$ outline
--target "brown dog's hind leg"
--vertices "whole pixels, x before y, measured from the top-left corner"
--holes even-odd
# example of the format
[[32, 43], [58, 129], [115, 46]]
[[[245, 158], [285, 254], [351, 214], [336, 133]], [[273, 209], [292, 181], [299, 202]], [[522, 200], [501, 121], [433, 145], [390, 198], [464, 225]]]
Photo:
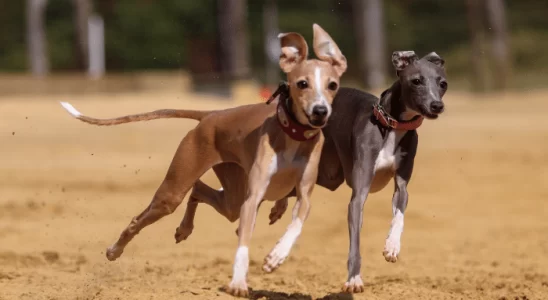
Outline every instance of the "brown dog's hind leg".
[[191, 195], [187, 204], [187, 207], [182, 222], [176, 230], [175, 237], [176, 243], [179, 243], [184, 240], [188, 238], [192, 232], [194, 228], [194, 218], [197, 208], [199, 200], [195, 198]]
[[270, 222], [269, 225], [271, 225], [278, 221], [283, 215], [287, 209], [288, 205], [288, 199], [287, 197], [276, 201], [274, 206], [271, 209], [271, 213], [270, 211], [269, 218]]
[[194, 225], [194, 218], [196, 213], [197, 207], [199, 203], [206, 203], [213, 207], [217, 211], [222, 214], [225, 215], [223, 211], [224, 210], [220, 204], [223, 198], [223, 191], [215, 190], [204, 183], [199, 179], [194, 185], [187, 206], [184, 217], [176, 231], [174, 236], [177, 244], [187, 239], [193, 231]]
[[190, 198], [196, 200], [195, 204], [189, 201], [185, 215], [180, 225], [176, 230], [175, 239], [177, 243], [187, 238], [192, 232], [194, 226], [193, 222], [198, 203], [204, 203], [209, 205], [231, 222], [234, 222], [239, 219], [241, 205], [244, 200], [247, 187], [247, 176], [244, 170], [240, 166], [235, 163], [222, 163], [214, 166], [213, 169], [219, 180], [223, 188], [219, 190], [212, 188], [200, 180], [195, 183]]
[[[198, 137], [202, 142], [206, 135], [198, 135], [196, 129], [189, 132], [179, 145], [168, 171], [164, 180], [156, 192], [149, 206], [143, 212], [133, 219], [127, 227], [121, 234], [117, 242], [107, 249], [106, 255], [109, 260], [113, 261], [121, 255], [125, 247], [133, 238], [137, 234], [145, 227], [155, 222], [161, 218], [173, 212], [180, 204], [188, 191], [199, 178], [220, 159], [218, 154], [214, 148], [210, 148], [204, 151], [195, 151], [199, 146], [196, 141]], [[203, 145], [207, 143], [199, 143]]]

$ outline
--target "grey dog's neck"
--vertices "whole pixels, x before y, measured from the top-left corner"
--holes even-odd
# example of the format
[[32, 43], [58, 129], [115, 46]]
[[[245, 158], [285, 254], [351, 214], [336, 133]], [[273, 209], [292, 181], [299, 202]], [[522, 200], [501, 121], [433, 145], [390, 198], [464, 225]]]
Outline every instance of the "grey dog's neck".
[[387, 113], [388, 113], [398, 121], [402, 121], [400, 117], [403, 113], [407, 111], [407, 109], [404, 103], [402, 98], [401, 85], [399, 81], [396, 81], [390, 88], [384, 91], [381, 95], [380, 103]]

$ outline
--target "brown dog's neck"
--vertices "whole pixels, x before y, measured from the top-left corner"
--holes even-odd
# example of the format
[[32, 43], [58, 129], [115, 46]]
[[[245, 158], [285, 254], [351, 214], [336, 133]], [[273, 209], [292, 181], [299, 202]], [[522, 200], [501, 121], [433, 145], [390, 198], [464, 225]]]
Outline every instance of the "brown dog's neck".
[[298, 141], [304, 141], [313, 139], [320, 132], [320, 128], [315, 128], [307, 124], [302, 124], [295, 115], [295, 110], [297, 109], [290, 95], [289, 86], [286, 81], [282, 81], [274, 93], [269, 98], [266, 103], [268, 105], [278, 96], [278, 104], [276, 109], [277, 111], [276, 117], [281, 128], [291, 139]]
[[292, 139], [298, 141], [304, 141], [313, 139], [320, 131], [320, 129], [312, 127], [309, 125], [305, 125], [299, 122], [295, 116], [293, 102], [291, 98], [281, 95], [280, 96], [277, 108], [277, 118], [280, 126], [284, 132]]

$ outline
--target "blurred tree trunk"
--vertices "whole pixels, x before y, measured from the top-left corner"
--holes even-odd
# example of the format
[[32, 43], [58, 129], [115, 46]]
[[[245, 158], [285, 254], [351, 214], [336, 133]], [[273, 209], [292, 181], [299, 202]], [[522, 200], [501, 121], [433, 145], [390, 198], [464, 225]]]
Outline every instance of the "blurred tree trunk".
[[383, 0], [354, 0], [353, 5], [356, 37], [359, 50], [361, 69], [367, 88], [374, 89], [382, 88], [385, 82], [386, 77], [385, 42]]
[[244, 78], [250, 75], [250, 68], [249, 47], [247, 27], [247, 0], [218, 0], [219, 22], [220, 41], [222, 60], [221, 60], [224, 73], [229, 75], [232, 79], [239, 78]]
[[471, 39], [471, 51], [472, 79], [471, 81], [473, 89], [478, 92], [484, 92], [486, 89], [486, 80], [485, 57], [483, 49], [484, 34], [482, 1], [474, 0], [466, 0], [469, 32]]
[[265, 67], [266, 71], [265, 76], [266, 76], [265, 81], [267, 85], [277, 85], [279, 78], [279, 70], [277, 62], [278, 62], [280, 53], [280, 43], [277, 35], [279, 34], [277, 0], [265, 0], [263, 7], [263, 14], [264, 42], [266, 62]]
[[88, 31], [88, 20], [92, 9], [92, 5], [90, 0], [73, 0], [74, 10], [74, 22], [76, 30], [75, 50], [76, 50], [77, 65], [79, 69], [84, 70], [88, 68], [89, 64]]
[[494, 85], [497, 90], [503, 90], [507, 88], [510, 74], [511, 63], [508, 46], [507, 30], [505, 8], [503, 0], [485, 0], [486, 7], [487, 19], [492, 32], [491, 41], [492, 45], [491, 49], [494, 60]]
[[27, 42], [30, 67], [32, 74], [36, 76], [45, 76], [49, 71], [49, 64], [47, 52], [47, 45], [45, 29], [45, 9], [47, 4], [47, 0], [27, 0], [26, 15], [27, 21]]

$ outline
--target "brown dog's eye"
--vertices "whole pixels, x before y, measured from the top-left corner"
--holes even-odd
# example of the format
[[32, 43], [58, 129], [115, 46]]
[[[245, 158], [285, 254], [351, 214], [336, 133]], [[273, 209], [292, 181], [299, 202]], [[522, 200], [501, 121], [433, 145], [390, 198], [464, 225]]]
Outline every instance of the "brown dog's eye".
[[304, 89], [308, 88], [308, 84], [307, 81], [303, 80], [297, 82], [297, 87], [300, 89]]
[[414, 85], [420, 85], [421, 84], [421, 80], [419, 79], [413, 79], [412, 82]]
[[440, 83], [440, 87], [445, 90], [445, 88], [446, 90], [448, 86], [447, 82], [443, 81], [441, 82]]
[[336, 82], [330, 82], [328, 86], [328, 89], [333, 91], [337, 90], [338, 86]]

